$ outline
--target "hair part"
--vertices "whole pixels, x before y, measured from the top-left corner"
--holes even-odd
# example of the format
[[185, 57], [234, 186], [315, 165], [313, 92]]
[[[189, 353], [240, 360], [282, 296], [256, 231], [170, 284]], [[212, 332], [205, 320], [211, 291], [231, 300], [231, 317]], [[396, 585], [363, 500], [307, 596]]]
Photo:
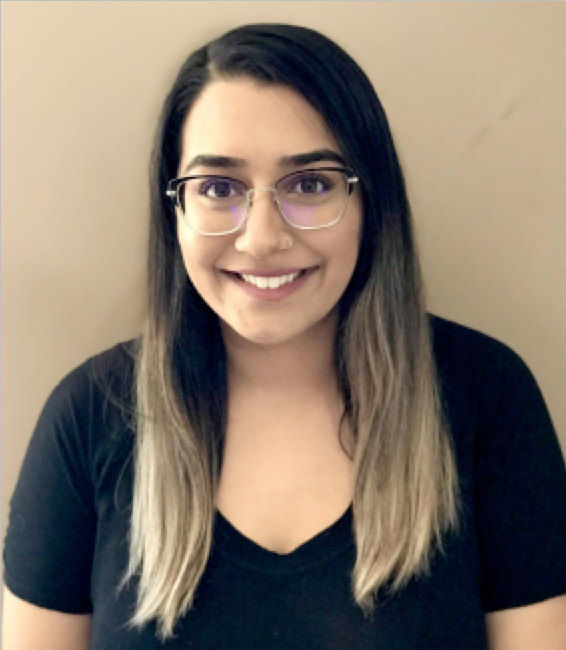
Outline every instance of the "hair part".
[[171, 637], [176, 621], [190, 608], [210, 554], [215, 507], [215, 494], [221, 467], [227, 408], [226, 359], [218, 319], [188, 280], [177, 240], [175, 214], [165, 194], [167, 182], [176, 175], [181, 154], [183, 124], [195, 100], [212, 79], [244, 76], [266, 84], [282, 84], [294, 89], [319, 112], [334, 135], [347, 162], [360, 177], [363, 211], [359, 254], [354, 273], [339, 304], [339, 324], [335, 350], [336, 373], [355, 440], [353, 513], [357, 556], [351, 579], [355, 601], [368, 613], [380, 588], [399, 589], [411, 578], [427, 570], [432, 553], [441, 546], [443, 534], [456, 525], [458, 494], [456, 468], [449, 433], [440, 407], [428, 320], [423, 305], [420, 273], [413, 240], [410, 212], [403, 178], [384, 111], [366, 74], [337, 44], [313, 30], [291, 25], [268, 24], [240, 26], [193, 53], [181, 68], [164, 105], [155, 140], [150, 174], [151, 204], [148, 269], [148, 314], [136, 366], [137, 414], [134, 485], [129, 564], [123, 583], [136, 576], [139, 600], [131, 623], [140, 626], [154, 619], [161, 639]]

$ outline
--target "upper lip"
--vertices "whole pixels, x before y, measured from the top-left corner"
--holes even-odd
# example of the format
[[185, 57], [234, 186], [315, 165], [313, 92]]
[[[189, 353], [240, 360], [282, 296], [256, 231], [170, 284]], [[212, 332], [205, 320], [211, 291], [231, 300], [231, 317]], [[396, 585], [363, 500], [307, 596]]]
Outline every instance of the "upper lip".
[[310, 267], [299, 267], [283, 269], [241, 269], [235, 270], [225, 269], [226, 272], [241, 275], [250, 275], [258, 277], [278, 277], [296, 273], [316, 267], [312, 266]]

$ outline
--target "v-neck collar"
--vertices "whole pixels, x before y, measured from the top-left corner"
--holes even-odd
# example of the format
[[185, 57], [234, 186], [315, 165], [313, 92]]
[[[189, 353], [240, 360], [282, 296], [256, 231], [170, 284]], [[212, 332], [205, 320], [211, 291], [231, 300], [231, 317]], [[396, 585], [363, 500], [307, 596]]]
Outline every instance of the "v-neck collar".
[[227, 519], [217, 510], [215, 519], [213, 549], [234, 562], [243, 565], [252, 570], [273, 574], [285, 574], [307, 570], [327, 561], [346, 550], [354, 546], [352, 527], [352, 510], [351, 505], [337, 520], [289, 553], [281, 554], [268, 550], [244, 535]]

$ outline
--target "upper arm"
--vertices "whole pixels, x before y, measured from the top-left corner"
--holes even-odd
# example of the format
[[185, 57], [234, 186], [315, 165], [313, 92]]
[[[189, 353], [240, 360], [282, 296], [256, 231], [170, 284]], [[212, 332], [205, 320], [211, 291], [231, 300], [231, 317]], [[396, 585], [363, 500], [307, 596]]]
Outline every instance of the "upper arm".
[[540, 603], [566, 593], [566, 469], [558, 440], [540, 390], [534, 378], [522, 360], [509, 350], [501, 350], [496, 354], [486, 355], [486, 369], [480, 376], [485, 379], [479, 402], [481, 414], [477, 422], [476, 464], [474, 470], [474, 509], [481, 569], [482, 604], [486, 612], [511, 612], [505, 618], [517, 615], [530, 603]]
[[486, 617], [487, 630], [490, 650], [531, 650], [535, 648], [539, 650], [564, 650], [566, 646], [566, 595], [553, 598], [531, 605], [489, 613]]
[[3, 595], [2, 647], [6, 650], [43, 650], [47, 648], [57, 648], [57, 650], [88, 650], [89, 644], [91, 616], [87, 614], [69, 614], [42, 608], [27, 602], [14, 595], [5, 586]]
[[88, 614], [92, 610], [91, 595], [91, 574], [97, 524], [89, 449], [90, 432], [89, 427], [90, 399], [88, 382], [83, 373], [75, 372], [67, 377], [51, 394], [43, 408], [28, 446], [11, 500], [4, 549], [4, 582], [13, 595], [38, 607], [70, 614]]

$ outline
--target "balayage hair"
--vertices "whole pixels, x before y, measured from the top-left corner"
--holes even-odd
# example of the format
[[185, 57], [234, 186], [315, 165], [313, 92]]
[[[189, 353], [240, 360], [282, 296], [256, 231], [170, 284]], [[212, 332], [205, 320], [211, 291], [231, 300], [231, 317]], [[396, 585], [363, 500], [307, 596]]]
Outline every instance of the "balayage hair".
[[148, 272], [148, 318], [139, 346], [136, 368], [137, 410], [134, 487], [129, 562], [125, 580], [138, 575], [138, 602], [131, 624], [140, 625], [156, 619], [159, 637], [170, 638], [176, 622], [191, 605], [210, 553], [218, 481], [227, 415], [226, 355], [217, 317], [197, 293], [186, 273], [177, 239], [175, 211], [165, 193], [167, 182], [176, 176], [181, 154], [183, 124], [196, 98], [211, 80], [249, 77], [261, 84], [278, 84], [292, 88], [316, 109], [332, 132], [348, 165], [359, 175], [363, 213], [358, 260], [350, 282], [337, 307], [339, 318], [334, 352], [336, 373], [354, 439], [353, 460], [355, 473], [353, 516], [357, 555], [352, 577], [354, 599], [367, 614], [371, 610], [380, 590], [395, 591], [426, 570], [445, 533], [456, 525], [458, 496], [457, 473], [449, 432], [441, 412], [428, 318], [423, 303], [420, 276], [403, 176], [383, 109], [366, 74], [338, 45], [315, 31], [298, 26], [265, 24], [238, 27], [194, 52], [181, 67], [163, 108], [156, 136], [151, 167], [151, 211]]

